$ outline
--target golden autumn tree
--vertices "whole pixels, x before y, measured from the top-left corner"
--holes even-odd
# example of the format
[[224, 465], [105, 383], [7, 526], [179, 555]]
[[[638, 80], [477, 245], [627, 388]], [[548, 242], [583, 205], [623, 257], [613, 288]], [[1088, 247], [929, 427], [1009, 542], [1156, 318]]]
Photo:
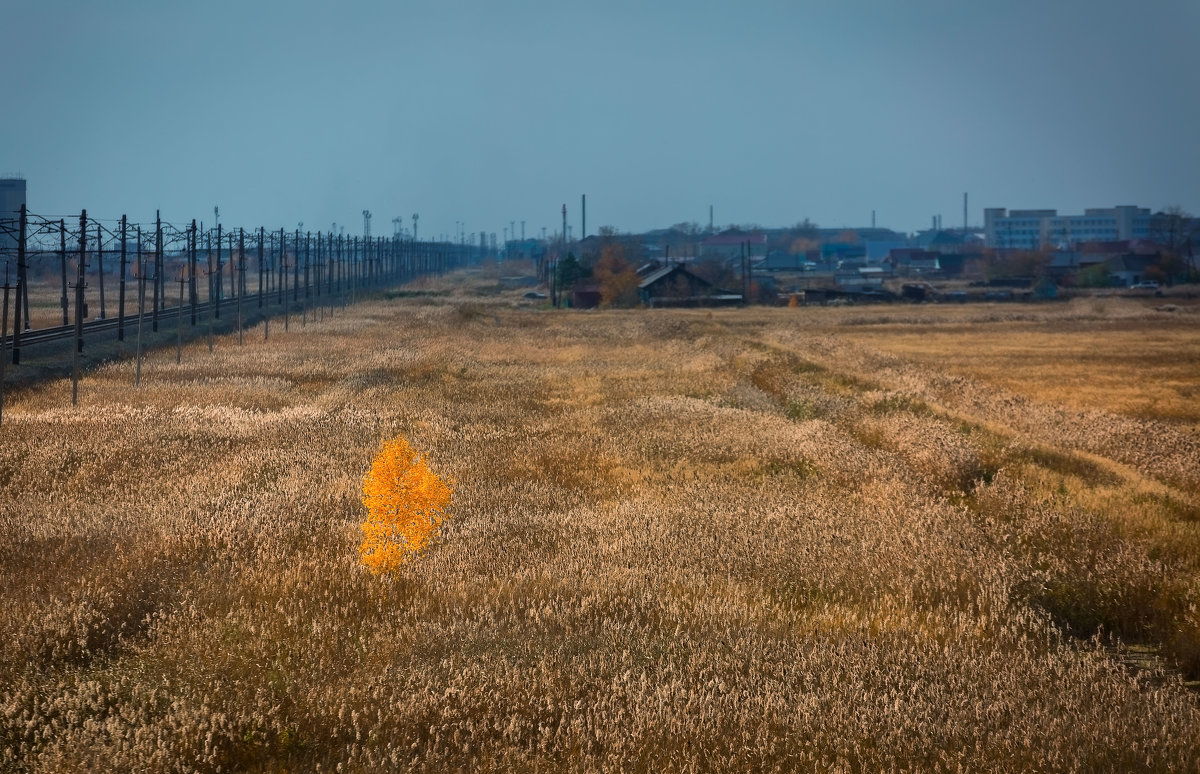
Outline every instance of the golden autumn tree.
[[606, 245], [593, 269], [593, 276], [600, 287], [603, 305], [607, 307], [616, 306], [631, 306], [637, 304], [640, 278], [631, 262], [627, 259], [625, 247], [619, 244]]
[[452, 491], [451, 487], [434, 473], [405, 439], [397, 438], [384, 443], [364, 479], [362, 501], [369, 514], [361, 526], [364, 536], [359, 550], [364, 564], [377, 574], [393, 572], [427, 546], [447, 517]]

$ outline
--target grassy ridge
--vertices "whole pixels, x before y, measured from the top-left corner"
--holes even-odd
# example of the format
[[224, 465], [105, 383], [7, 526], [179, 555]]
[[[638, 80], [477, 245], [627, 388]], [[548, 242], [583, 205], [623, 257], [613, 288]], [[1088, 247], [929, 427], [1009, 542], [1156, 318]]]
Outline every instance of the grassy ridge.
[[[1121, 317], [1124, 329], [1175, 340], [1182, 357], [1196, 359], [1195, 314], [1118, 304], [1108, 310], [1062, 306], [1005, 320], [1003, 310], [756, 310], [559, 313], [524, 306], [475, 274], [478, 289], [386, 298], [300, 331], [220, 340], [213, 356], [202, 343], [151, 357], [136, 391], [130, 363], [107, 364], [84, 380], [82, 409], [72, 412], [65, 382], [23, 391], [6, 411], [0, 442], [0, 574], [6, 593], [0, 626], [0, 766], [18, 771], [347, 769], [480, 770], [1192, 770], [1200, 755], [1200, 699], [1182, 681], [1200, 671], [1200, 530], [1196, 415], [1178, 407], [1149, 416], [1137, 395], [1144, 363], [1098, 350], [1087, 368], [1114, 396], [1107, 406], [1098, 387], [1077, 403], [1014, 351], [1001, 380], [986, 370], [988, 341], [1036, 351]], [[391, 581], [374, 577], [358, 564], [361, 480], [381, 440], [403, 433], [455, 482], [454, 516], [441, 543]], [[1199, 369], [1181, 368], [1173, 378], [1194, 388]]]

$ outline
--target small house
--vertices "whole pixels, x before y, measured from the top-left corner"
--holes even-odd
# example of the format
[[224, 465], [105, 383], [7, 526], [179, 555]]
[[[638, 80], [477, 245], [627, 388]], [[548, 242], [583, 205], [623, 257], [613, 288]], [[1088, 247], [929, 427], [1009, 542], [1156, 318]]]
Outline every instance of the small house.
[[671, 264], [646, 273], [642, 276], [638, 286], [639, 299], [647, 306], [696, 306], [742, 303], [742, 296], [714, 287], [711, 283], [679, 264]]

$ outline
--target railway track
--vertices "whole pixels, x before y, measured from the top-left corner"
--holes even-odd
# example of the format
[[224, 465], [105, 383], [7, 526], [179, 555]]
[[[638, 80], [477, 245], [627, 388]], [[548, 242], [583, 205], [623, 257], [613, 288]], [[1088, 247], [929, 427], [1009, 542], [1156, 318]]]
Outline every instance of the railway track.
[[[73, 338], [76, 334], [76, 328], [74, 324], [44, 328], [28, 329], [20, 333], [19, 346], [23, 348]], [[107, 317], [83, 321], [83, 335], [115, 330], [120, 327], [121, 317]], [[164, 320], [175, 321], [181, 314], [190, 316], [192, 305], [161, 308], [158, 312], [158, 318], [160, 322]], [[249, 307], [251, 315], [265, 312], [272, 315], [283, 313], [283, 307], [275, 305], [260, 308], [256, 305], [257, 297], [242, 301]], [[153, 312], [148, 312], [143, 315], [133, 314], [124, 317], [126, 331], [135, 330], [140, 316], [144, 325], [149, 324], [153, 317]], [[212, 305], [211, 302], [202, 302], [195, 306], [197, 321], [206, 320]], [[219, 301], [220, 319], [225, 320], [224, 313], [228, 310], [236, 310], [238, 298]], [[15, 336], [11, 332], [4, 340], [5, 351], [12, 351]]]

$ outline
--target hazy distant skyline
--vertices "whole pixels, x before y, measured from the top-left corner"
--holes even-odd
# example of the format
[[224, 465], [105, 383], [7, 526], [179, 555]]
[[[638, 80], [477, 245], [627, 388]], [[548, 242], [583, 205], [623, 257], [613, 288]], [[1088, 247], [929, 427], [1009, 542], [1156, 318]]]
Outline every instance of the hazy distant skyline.
[[906, 232], [926, 228], [937, 213], [947, 227], [962, 225], [962, 192], [970, 192], [970, 222], [979, 225], [983, 207], [1054, 208], [1066, 213], [1121, 204], [1200, 211], [1200, 6], [1193, 0], [1052, 0], [978, 4], [951, 1], [629, 2], [434, 0], [415, 2], [204, 2], [7, 0], [0, 12], [0, 53], [6, 107], [0, 125], [0, 174], [19, 173], [28, 180], [29, 207], [40, 215], [151, 218], [210, 221], [216, 204], [223, 224], [328, 230], [333, 221], [361, 234], [363, 208], [373, 211], [373, 233], [391, 235], [393, 218], [418, 212], [425, 239], [456, 230], [496, 232], [524, 219], [529, 237], [559, 228], [563, 202], [578, 235], [580, 194], [588, 194], [588, 232], [608, 224], [628, 233], [692, 220], [707, 226], [710, 203], [717, 222], [783, 226], [808, 218], [825, 227], [877, 224]]

